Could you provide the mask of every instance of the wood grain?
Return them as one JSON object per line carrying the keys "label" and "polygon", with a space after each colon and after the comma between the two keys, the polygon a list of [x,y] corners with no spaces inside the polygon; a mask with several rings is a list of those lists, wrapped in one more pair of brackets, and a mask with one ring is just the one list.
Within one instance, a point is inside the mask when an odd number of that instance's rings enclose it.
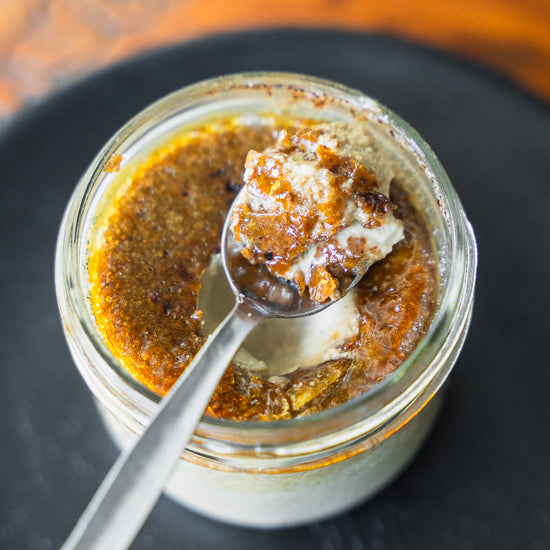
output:
{"label": "wood grain", "polygon": [[550,0],[388,0],[384,2],[372,0],[280,0],[268,2],[264,0],[166,0],[160,3],[149,0],[0,0],[0,117],[8,118],[27,102],[44,96],[51,90],[96,69],[145,49],[219,32],[282,26],[328,27],[354,30],[384,32],[436,47],[497,69],[542,98],[550,101]]}

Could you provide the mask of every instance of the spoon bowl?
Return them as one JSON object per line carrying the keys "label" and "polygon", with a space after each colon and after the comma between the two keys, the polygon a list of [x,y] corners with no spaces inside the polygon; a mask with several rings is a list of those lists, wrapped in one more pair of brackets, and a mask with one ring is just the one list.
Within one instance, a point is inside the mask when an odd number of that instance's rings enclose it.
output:
{"label": "spoon bowl", "polygon": [[[222,236],[222,261],[225,274],[238,303],[242,302],[263,317],[294,318],[314,314],[328,307],[333,302],[327,301],[322,303],[316,302],[310,298],[309,293],[302,293],[295,284],[271,274],[263,264],[252,265],[240,254],[241,246],[235,238],[230,228],[233,209],[238,200],[238,195],[225,221]],[[354,281],[351,286],[355,285],[357,281]]]}

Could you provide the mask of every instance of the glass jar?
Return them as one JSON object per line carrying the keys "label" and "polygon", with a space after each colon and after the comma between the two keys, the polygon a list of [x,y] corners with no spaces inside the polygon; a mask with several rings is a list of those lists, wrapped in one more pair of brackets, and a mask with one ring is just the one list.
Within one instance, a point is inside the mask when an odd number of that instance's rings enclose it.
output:
{"label": "glass jar", "polygon": [[220,77],[189,86],[160,100],[136,116],[109,140],[80,180],[67,207],[60,229],[56,254],[56,289],[64,330],[74,361],[95,397],[108,430],[120,448],[128,445],[146,426],[160,399],[131,377],[117,361],[101,339],[88,302],[87,258],[89,242],[100,207],[121,191],[141,162],[177,135],[230,115],[253,121],[267,113],[300,119],[360,121],[390,153],[423,211],[434,238],[439,263],[440,295],[437,311],[427,333],[407,360],[392,374],[370,390],[347,403],[312,416],[274,422],[240,422],[203,417],[165,490],[168,495],[187,507],[211,517],[236,524],[260,527],[278,527],[300,524],[330,516],[358,504],[388,483],[411,459],[427,435],[436,416],[444,385],[464,342],[472,311],[476,266],[476,247],[473,232],[451,183],[431,149],[412,128],[384,106],[360,92],[332,82],[301,75],[276,73],[247,73]]}

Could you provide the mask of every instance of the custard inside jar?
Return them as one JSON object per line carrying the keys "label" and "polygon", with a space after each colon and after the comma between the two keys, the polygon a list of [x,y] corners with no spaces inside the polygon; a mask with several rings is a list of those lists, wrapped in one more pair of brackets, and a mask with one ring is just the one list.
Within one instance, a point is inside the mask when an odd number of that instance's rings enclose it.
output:
{"label": "custard inside jar", "polygon": [[62,221],[56,255],[56,290],[67,341],[76,364],[95,397],[108,430],[120,447],[127,447],[147,425],[158,404],[235,302],[221,269],[219,255],[221,229],[231,202],[241,186],[244,160],[249,149],[263,150],[274,142],[280,129],[336,121],[363,125],[392,169],[391,200],[397,204],[395,215],[404,223],[405,237],[386,258],[371,267],[361,282],[344,298],[317,315],[294,320],[272,319],[261,323],[244,342],[221,381],[166,490],[177,502],[211,517],[242,525],[277,527],[306,523],[343,511],[375,493],[395,477],[415,454],[435,420],[444,384],[463,345],[471,315],[476,264],[475,239],[458,198],[437,158],[416,132],[392,112],[358,91],[309,76],[275,73],[229,75],[194,85],[164,98],[135,117],[107,143],[79,182]]}
{"label": "custard inside jar", "polygon": [[[120,196],[110,202],[98,218],[89,257],[90,301],[97,326],[109,349],[134,378],[162,397],[194,358],[210,331],[228,311],[227,304],[234,300],[225,283],[219,260],[221,230],[230,206],[242,184],[244,162],[248,151],[268,148],[281,128],[290,128],[298,122],[266,113],[259,119],[227,118],[187,131],[162,147],[141,164]],[[402,364],[427,331],[438,304],[439,284],[436,250],[427,221],[407,187],[406,176],[395,171],[391,188],[396,217],[403,222],[405,236],[387,257],[372,266],[357,286],[340,302],[317,315],[295,320],[271,320],[249,337],[224,376],[207,409],[208,415],[233,420],[278,420],[309,415],[332,408],[362,394]],[[393,169],[391,157],[387,154],[387,170]]]}

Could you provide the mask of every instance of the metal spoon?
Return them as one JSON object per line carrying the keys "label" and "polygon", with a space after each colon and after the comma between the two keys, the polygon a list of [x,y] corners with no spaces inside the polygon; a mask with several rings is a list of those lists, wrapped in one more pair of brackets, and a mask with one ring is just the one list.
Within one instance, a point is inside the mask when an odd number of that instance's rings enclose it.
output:
{"label": "metal spoon", "polygon": [[231,210],[225,222],[222,237],[222,254],[224,270],[236,298],[236,305],[203,346],[195,358],[162,401],[149,426],[130,449],[123,451],[110,470],[65,543],[62,549],[106,549],[113,550],[127,548],[136,536],[162,492],[166,482],[192,436],[216,387],[232,358],[250,331],[262,320],[269,317],[298,317],[316,313],[334,302],[320,304],[301,294],[292,286],[269,275],[263,266],[251,266],[239,253],[238,246],[229,228],[231,217]]}

